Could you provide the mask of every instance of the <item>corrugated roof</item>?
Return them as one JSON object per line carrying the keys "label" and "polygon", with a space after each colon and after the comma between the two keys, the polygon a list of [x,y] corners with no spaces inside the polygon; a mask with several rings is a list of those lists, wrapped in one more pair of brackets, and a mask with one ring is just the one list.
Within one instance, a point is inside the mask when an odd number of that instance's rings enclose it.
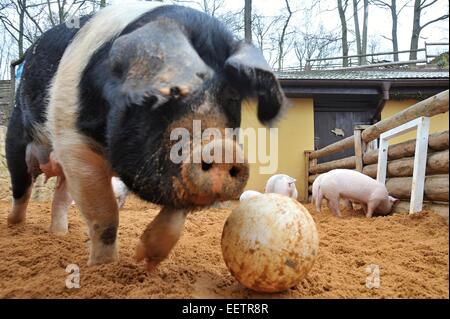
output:
{"label": "corrugated roof", "polygon": [[275,72],[279,79],[320,80],[372,80],[395,79],[449,79],[449,69],[446,70],[319,70],[305,71],[285,72],[287,71],[279,72]]}

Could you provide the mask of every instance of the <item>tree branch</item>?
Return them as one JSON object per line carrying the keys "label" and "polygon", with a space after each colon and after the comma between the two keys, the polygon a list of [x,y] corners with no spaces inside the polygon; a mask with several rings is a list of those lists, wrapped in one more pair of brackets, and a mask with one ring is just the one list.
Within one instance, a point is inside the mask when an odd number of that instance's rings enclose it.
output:
{"label": "tree branch", "polygon": [[449,18],[449,15],[447,14],[442,16],[427,22],[427,23],[423,24],[425,25],[420,26],[420,30],[424,29],[427,26],[438,21],[445,20]]}

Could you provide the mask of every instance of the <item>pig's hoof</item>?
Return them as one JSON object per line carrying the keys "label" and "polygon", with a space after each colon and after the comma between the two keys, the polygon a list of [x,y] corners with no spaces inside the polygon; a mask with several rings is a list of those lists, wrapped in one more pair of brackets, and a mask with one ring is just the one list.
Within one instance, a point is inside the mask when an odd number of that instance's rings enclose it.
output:
{"label": "pig's hoof", "polygon": [[145,259],[146,255],[145,247],[141,240],[139,241],[136,248],[135,258],[137,262],[139,262]]}
{"label": "pig's hoof", "polygon": [[13,214],[12,213],[8,215],[7,220],[7,224],[9,225],[13,225],[20,224],[25,222],[25,216],[24,216]]}
{"label": "pig's hoof", "polygon": [[139,241],[136,248],[135,259],[138,262],[145,260],[146,264],[146,267],[147,271],[151,272],[155,270],[159,264],[161,260],[160,259],[156,260],[157,259],[153,260],[149,259],[146,255],[146,250],[144,244],[140,241]]}
{"label": "pig's hoof", "polygon": [[68,231],[68,228],[64,227],[51,226],[50,228],[50,232],[55,235],[58,236],[63,236],[67,235]]}
{"label": "pig's hoof", "polygon": [[116,245],[110,245],[106,246],[106,245],[100,250],[98,249],[94,252],[91,251],[90,257],[88,262],[88,266],[104,264],[114,262],[117,258],[117,252]]}

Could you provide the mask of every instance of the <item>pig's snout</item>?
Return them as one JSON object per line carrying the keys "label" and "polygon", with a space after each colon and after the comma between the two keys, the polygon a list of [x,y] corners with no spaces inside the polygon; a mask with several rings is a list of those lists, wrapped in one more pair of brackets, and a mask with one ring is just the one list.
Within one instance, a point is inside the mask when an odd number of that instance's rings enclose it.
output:
{"label": "pig's snout", "polygon": [[216,139],[206,144],[193,150],[192,162],[182,164],[182,180],[185,187],[186,195],[188,201],[195,205],[208,205],[218,200],[220,201],[238,198],[245,186],[249,175],[249,168],[241,148],[236,142],[230,139]]}

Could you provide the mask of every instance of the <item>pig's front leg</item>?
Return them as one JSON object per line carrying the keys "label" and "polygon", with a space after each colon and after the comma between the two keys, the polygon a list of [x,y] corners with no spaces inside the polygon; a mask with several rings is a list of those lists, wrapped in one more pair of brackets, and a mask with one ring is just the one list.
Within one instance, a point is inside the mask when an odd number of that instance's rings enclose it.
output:
{"label": "pig's front leg", "polygon": [[373,213],[380,203],[382,201],[378,200],[370,200],[367,204],[367,208],[366,217],[368,218],[372,217]]}
{"label": "pig's front leg", "polygon": [[68,231],[68,217],[67,219],[68,210],[72,202],[72,198],[68,192],[66,180],[62,177],[58,177],[58,185],[55,190],[52,203],[52,214],[50,230],[53,234],[60,235],[65,235]]}
{"label": "pig's front leg", "polygon": [[112,173],[108,164],[102,156],[83,144],[79,143],[70,147],[66,146],[55,148],[58,152],[56,157],[60,162],[67,182],[68,190],[75,201],[86,221],[88,228],[90,240],[90,253],[88,265],[102,264],[110,262],[115,260],[117,255],[116,237],[119,219],[117,202],[116,202],[111,183]]}
{"label": "pig's front leg", "polygon": [[162,261],[167,257],[172,249],[178,241],[184,228],[186,217],[188,211],[184,209],[176,209],[164,207],[151,223],[147,227],[141,237],[136,250],[136,257],[137,261],[146,260],[147,264],[147,269],[151,271]]}

